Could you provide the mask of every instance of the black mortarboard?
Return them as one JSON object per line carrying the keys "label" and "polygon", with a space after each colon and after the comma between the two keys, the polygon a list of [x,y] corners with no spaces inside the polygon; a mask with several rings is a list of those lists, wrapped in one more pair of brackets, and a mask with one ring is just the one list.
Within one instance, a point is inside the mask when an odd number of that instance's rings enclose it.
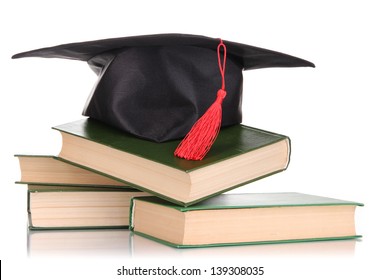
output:
{"label": "black mortarboard", "polygon": [[[12,58],[33,57],[62,58],[86,61],[99,77],[84,109],[83,114],[140,137],[158,142],[181,138],[187,134],[193,125],[205,112],[215,100],[215,94],[221,86],[221,71],[218,65],[218,46],[222,40],[202,36],[182,34],[159,34],[153,35],[126,37],[67,44],[15,54]],[[285,67],[314,66],[314,64],[305,60],[281,53],[256,47],[228,41],[223,41],[227,51],[225,74],[225,83],[228,94],[223,103],[222,126],[234,125],[241,122],[242,81],[242,70],[246,70],[270,67]]]}

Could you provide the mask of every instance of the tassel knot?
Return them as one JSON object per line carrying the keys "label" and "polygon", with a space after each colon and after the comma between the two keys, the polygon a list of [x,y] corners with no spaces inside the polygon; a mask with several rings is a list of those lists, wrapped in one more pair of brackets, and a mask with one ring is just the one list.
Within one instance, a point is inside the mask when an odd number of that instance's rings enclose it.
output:
{"label": "tassel knot", "polygon": [[[188,133],[178,146],[174,153],[175,156],[189,160],[202,160],[208,152],[215,141],[218,135],[221,126],[222,114],[222,103],[227,94],[225,90],[225,81],[224,77],[227,51],[222,39],[217,48],[218,58],[218,62],[222,80],[222,84],[221,89],[218,90],[216,99],[200,119],[196,122]],[[224,52],[224,56],[223,63],[221,62],[220,53],[220,48],[223,48]]]}
{"label": "tassel knot", "polygon": [[219,102],[217,103],[222,104],[223,101],[227,94],[227,92],[225,90],[221,89],[219,89],[217,93],[217,97],[216,102]]}

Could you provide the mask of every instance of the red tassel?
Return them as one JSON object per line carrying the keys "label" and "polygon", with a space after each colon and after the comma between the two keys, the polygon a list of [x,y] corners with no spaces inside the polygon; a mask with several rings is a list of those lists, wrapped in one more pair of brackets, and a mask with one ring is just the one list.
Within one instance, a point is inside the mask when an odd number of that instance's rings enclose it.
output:
{"label": "red tassel", "polygon": [[[218,62],[222,80],[222,86],[217,93],[217,97],[215,101],[204,114],[193,126],[189,132],[181,142],[174,153],[175,156],[189,160],[202,160],[211,148],[217,137],[221,126],[222,114],[222,102],[226,95],[224,75],[226,60],[226,47],[221,39],[217,49],[218,55]],[[223,65],[221,64],[220,55],[220,49],[222,46],[224,50],[224,58]]]}

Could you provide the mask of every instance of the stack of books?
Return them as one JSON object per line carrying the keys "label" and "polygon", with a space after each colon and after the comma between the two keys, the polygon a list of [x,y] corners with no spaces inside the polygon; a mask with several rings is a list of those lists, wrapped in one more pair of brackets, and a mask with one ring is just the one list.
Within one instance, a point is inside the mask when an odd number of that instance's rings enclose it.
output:
{"label": "stack of books", "polygon": [[309,61],[278,52],[230,41],[191,34],[153,34],[66,44],[16,54],[12,58],[33,57],[58,58],[86,61],[99,78],[82,112],[88,118],[53,127],[62,134],[62,149],[57,157],[19,155],[22,177],[20,181],[28,185],[28,207],[31,229],[128,227],[136,234],[176,247],[216,246],[356,238],[354,212],[359,203],[296,193],[246,194],[223,194],[227,191],[285,170],[289,165],[291,146],[290,140],[287,136],[239,124],[242,119],[243,70],[273,67],[315,67]]}
{"label": "stack of books", "polygon": [[242,125],[223,128],[207,157],[201,161],[190,161],[175,157],[172,152],[179,143],[177,140],[157,143],[138,138],[90,118],[53,127],[62,134],[62,147],[58,156],[41,156],[17,155],[20,163],[21,177],[19,183],[28,184],[28,210],[31,229],[63,229],[128,228],[136,234],[176,247],[197,247],[344,239],[357,238],[354,216],[356,207],[363,204],[354,202],[297,193],[221,194],[240,186],[285,170],[290,161],[290,139],[286,136]]}

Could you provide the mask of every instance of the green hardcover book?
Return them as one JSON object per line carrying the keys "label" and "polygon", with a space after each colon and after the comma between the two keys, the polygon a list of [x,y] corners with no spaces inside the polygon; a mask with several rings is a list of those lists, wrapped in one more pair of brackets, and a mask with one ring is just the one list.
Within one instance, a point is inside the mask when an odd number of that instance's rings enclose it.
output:
{"label": "green hardcover book", "polygon": [[107,175],[139,189],[180,205],[190,205],[210,197],[253,181],[284,170],[288,167],[290,155],[290,141],[288,137],[270,132],[242,125],[236,125],[222,129],[216,141],[207,156],[201,161],[190,161],[175,157],[173,153],[180,141],[170,141],[162,143],[157,143],[140,139],[91,119],[84,119],[55,127],[62,135],[62,148],[59,156],[66,160]]}
{"label": "green hardcover book", "polygon": [[28,185],[28,202],[29,228],[34,230],[55,229],[73,229],[106,228],[127,228],[129,225],[129,215],[130,201],[133,197],[140,196],[145,196],[149,194],[140,191],[118,187],[88,187],[70,186]]}
{"label": "green hardcover book", "polygon": [[45,155],[14,155],[18,158],[20,166],[21,180],[15,183],[45,185],[61,185],[66,186],[70,185],[81,186],[108,186],[112,187],[119,186],[129,187],[126,184],[97,173],[75,165],[60,158],[55,156]]}
{"label": "green hardcover book", "polygon": [[356,207],[364,205],[360,203],[298,193],[262,193],[260,194],[224,194],[209,199],[188,207],[182,207],[155,197],[133,198],[131,204],[130,227],[133,232],[168,245],[181,248],[256,244],[332,240],[360,238],[356,233],[354,216]]}

